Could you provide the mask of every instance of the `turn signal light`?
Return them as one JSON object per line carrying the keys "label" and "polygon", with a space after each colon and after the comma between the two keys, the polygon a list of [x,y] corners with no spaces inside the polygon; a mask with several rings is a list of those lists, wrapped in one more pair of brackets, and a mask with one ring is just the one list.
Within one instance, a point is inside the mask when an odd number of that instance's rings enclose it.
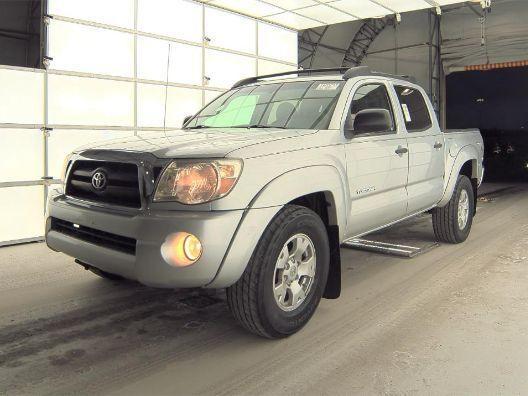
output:
{"label": "turn signal light", "polygon": [[162,245],[161,248],[161,254],[164,259],[169,265],[177,267],[185,267],[194,264],[201,257],[203,249],[201,242],[195,235],[184,232],[177,232],[179,233],[170,234]]}

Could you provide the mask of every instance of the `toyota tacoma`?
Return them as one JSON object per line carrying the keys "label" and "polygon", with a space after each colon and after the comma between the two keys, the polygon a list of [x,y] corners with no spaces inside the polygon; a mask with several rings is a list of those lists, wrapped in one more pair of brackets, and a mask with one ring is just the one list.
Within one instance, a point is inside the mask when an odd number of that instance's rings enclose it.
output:
{"label": "toyota tacoma", "polygon": [[184,122],[182,129],[137,135],[124,141],[113,141],[76,150],[65,161],[62,186],[49,193],[45,238],[50,248],[76,258],[76,262],[104,277],[130,279],[155,288],[226,288],[228,306],[239,323],[251,332],[271,339],[293,335],[309,321],[322,298],[337,298],[341,290],[340,244],[424,212],[431,212],[434,232],[439,242],[460,243],[467,239],[476,209],[477,188],[483,179],[483,140],[478,130],[441,131],[434,109],[424,90],[408,78],[373,72],[365,67],[346,69],[304,70],[243,79]]}

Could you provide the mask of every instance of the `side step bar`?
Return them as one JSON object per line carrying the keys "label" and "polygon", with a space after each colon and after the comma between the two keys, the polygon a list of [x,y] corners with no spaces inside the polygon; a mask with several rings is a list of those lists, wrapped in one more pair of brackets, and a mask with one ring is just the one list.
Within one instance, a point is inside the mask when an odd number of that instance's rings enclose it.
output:
{"label": "side step bar", "polygon": [[345,248],[348,248],[367,251],[400,257],[408,258],[412,258],[429,251],[440,245],[439,243],[433,242],[421,247],[389,243],[371,240],[356,238],[344,242],[341,246]]}

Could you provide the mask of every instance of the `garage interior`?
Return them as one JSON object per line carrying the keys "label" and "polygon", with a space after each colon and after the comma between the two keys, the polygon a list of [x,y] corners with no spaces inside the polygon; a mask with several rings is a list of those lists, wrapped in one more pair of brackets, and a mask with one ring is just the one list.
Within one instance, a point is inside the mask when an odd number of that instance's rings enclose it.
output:
{"label": "garage interior", "polygon": [[[519,394],[527,392],[528,281],[528,144],[528,96],[528,4],[523,0],[243,0],[67,0],[0,0],[0,382],[1,394],[228,394],[363,394],[422,393],[445,394]],[[485,177],[479,193],[477,213],[469,240],[460,246],[437,245],[427,213],[364,238],[400,244],[436,246],[413,258],[342,248],[342,294],[338,300],[323,300],[311,322],[299,335],[275,342],[255,338],[238,328],[228,313],[223,291],[150,289],[132,282],[109,282],[97,278],[64,255],[49,250],[43,240],[47,191],[60,185],[64,157],[75,148],[98,141],[160,133],[180,128],[184,117],[194,113],[243,77],[293,70],[363,66],[380,72],[413,76],[429,95],[443,129],[480,128],[485,144]]]}

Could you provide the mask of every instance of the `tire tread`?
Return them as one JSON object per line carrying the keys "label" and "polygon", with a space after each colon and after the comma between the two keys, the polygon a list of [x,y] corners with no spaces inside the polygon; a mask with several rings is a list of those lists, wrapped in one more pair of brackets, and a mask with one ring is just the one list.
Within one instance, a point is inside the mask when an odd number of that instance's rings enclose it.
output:
{"label": "tire tread", "polygon": [[457,237],[454,227],[458,227],[457,220],[457,207],[458,203],[456,199],[460,184],[465,180],[469,180],[466,176],[460,175],[458,177],[457,183],[453,192],[453,195],[445,207],[435,208],[432,212],[432,220],[434,233],[437,239],[442,242],[453,244],[461,242]]}
{"label": "tire tread", "polygon": [[260,274],[263,268],[259,263],[263,260],[267,252],[266,249],[274,235],[284,226],[286,218],[294,219],[302,215],[314,213],[303,206],[287,205],[275,216],[266,229],[258,243],[256,248],[244,272],[239,280],[234,284],[226,289],[227,301],[230,309],[237,322],[241,324],[245,329],[253,333],[266,338],[275,338],[283,336],[267,329],[262,320],[259,314],[258,303],[257,299]]}

